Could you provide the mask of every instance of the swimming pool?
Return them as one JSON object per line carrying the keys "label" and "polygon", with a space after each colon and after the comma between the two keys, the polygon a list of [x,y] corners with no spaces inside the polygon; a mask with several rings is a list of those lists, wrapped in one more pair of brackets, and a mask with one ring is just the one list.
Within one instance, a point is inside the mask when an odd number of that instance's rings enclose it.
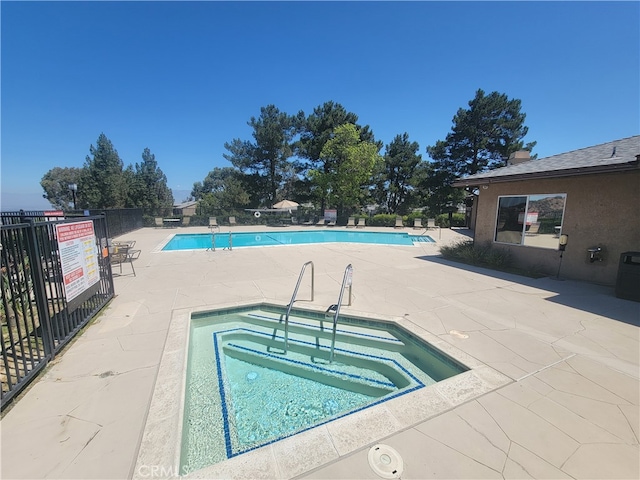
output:
{"label": "swimming pool", "polygon": [[183,414],[180,471],[186,473],[217,463],[309,429],[418,390],[469,370],[465,366],[396,325],[341,314],[338,326],[334,362],[329,362],[332,319],[327,319],[322,312],[293,309],[289,324],[289,349],[284,353],[283,318],[286,308],[267,305],[261,305],[198,313],[191,316]]}
{"label": "swimming pool", "polygon": [[216,249],[249,247],[327,243],[358,243],[392,245],[405,245],[410,246],[417,242],[435,242],[431,237],[424,235],[410,235],[405,232],[392,233],[382,232],[371,232],[336,230],[307,230],[297,231],[230,232],[194,234],[175,234],[161,250],[166,251],[204,249],[212,248],[214,240]]}

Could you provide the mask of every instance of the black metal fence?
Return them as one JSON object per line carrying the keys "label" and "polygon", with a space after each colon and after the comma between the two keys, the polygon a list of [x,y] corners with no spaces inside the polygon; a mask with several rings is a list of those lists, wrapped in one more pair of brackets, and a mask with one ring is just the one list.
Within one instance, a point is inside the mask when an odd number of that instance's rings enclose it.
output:
{"label": "black metal fence", "polygon": [[[28,218],[25,223],[5,224],[0,226],[1,292],[0,315],[1,322],[2,358],[0,363],[1,395],[2,410],[35,376],[107,303],[114,295],[114,286],[108,256],[102,253],[109,236],[106,215],[38,222]],[[60,251],[55,226],[61,224],[76,223],[80,220],[92,222],[95,235],[97,259],[98,281],[71,302],[67,301]]]}
{"label": "black metal fence", "polygon": [[48,211],[22,211],[0,212],[0,220],[3,225],[8,225],[21,223],[25,223],[28,219],[38,222],[72,218],[77,219],[80,217],[85,218],[92,216],[103,215],[106,217],[107,227],[110,237],[115,237],[127,233],[145,226],[143,220],[143,209],[139,208],[129,208],[127,209],[93,210],[79,211],[66,211],[66,212],[54,210]]}

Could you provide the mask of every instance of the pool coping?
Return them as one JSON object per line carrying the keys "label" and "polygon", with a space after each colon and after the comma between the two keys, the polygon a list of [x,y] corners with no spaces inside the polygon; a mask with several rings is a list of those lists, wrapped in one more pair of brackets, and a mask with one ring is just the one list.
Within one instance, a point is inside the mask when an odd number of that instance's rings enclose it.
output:
{"label": "pool coping", "polygon": [[[344,315],[394,324],[416,336],[466,366],[469,370],[434,384],[375,405],[229,459],[185,475],[179,472],[185,391],[190,319],[192,314],[216,310],[268,306],[286,309],[285,303],[252,300],[204,307],[173,310],[132,478],[231,478],[290,478],[304,474],[387,437],[405,430],[501,387],[510,384],[513,380],[404,318],[374,314],[344,307]],[[322,309],[309,307],[295,309],[323,314]]]}
{"label": "pool coping", "polygon": [[[407,232],[396,232],[358,231],[357,233],[373,234],[378,233],[401,235],[407,235],[409,238],[414,237],[427,237],[432,240],[429,242],[420,242],[412,241],[411,244],[383,243],[353,242],[342,242],[338,241],[332,242],[317,242],[307,243],[285,244],[239,246],[235,248],[242,248],[240,249],[253,248],[286,247],[325,244],[343,244],[341,243],[354,244],[363,243],[369,245],[376,245],[396,247],[416,247],[423,243],[437,243],[436,239],[427,233],[421,234],[415,234]],[[152,251],[152,253],[188,252],[209,250],[209,248],[180,249],[172,250],[163,250],[173,239],[177,235],[210,235],[209,233],[203,232],[196,233],[172,232],[165,237]],[[240,234],[250,234],[271,233],[271,231],[230,231],[217,233],[218,235],[235,233]],[[331,230],[351,233],[353,230],[339,227]],[[290,233],[301,232],[306,233],[308,230],[299,230],[287,231]],[[322,230],[313,230],[313,232],[322,233]],[[227,248],[218,248],[222,250]]]}

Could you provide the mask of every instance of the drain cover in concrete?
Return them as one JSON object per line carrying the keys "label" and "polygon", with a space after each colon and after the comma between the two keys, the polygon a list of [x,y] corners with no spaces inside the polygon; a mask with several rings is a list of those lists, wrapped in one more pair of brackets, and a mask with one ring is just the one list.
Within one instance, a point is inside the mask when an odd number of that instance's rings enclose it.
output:
{"label": "drain cover in concrete", "polygon": [[403,470],[403,461],[400,455],[391,447],[383,444],[379,444],[374,446],[369,450],[368,457],[369,464],[375,473],[379,476],[386,479],[400,478]]}

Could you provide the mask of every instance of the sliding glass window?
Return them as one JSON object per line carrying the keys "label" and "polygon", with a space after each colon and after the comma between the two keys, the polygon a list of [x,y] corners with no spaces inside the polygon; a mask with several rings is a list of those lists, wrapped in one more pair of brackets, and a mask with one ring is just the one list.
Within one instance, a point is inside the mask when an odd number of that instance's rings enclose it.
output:
{"label": "sliding glass window", "polygon": [[539,195],[519,196],[501,196],[498,200],[497,218],[494,242],[521,245],[557,249],[559,244],[559,238],[561,231],[566,198],[566,194],[543,194]]}

